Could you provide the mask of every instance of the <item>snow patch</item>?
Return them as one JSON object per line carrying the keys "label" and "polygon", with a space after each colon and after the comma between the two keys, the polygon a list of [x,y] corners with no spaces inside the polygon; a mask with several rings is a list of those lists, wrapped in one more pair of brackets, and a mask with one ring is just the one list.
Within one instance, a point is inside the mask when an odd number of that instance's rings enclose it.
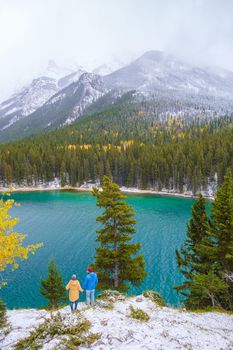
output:
{"label": "snow patch", "polygon": [[[101,333],[101,338],[95,343],[91,345],[91,349],[96,350],[125,350],[129,349],[133,350],[137,349],[160,350],[190,349],[195,350],[228,350],[233,348],[233,315],[213,312],[200,313],[188,312],[166,307],[160,307],[148,299],[142,296],[129,298],[124,301],[119,301],[115,302],[113,310],[108,310],[97,306],[94,308],[87,308],[84,303],[79,303],[78,308],[83,316],[91,322],[91,333]],[[12,328],[9,334],[4,337],[0,334],[0,346],[2,350],[13,350],[16,343],[21,339],[27,337],[32,330],[50,316],[49,312],[42,310],[35,310],[12,310],[7,312],[8,321]],[[131,304],[135,308],[139,308],[146,312],[151,319],[147,322],[140,322],[129,317],[130,312],[129,308]],[[77,316],[70,313],[69,306],[59,311],[69,323],[72,319]],[[56,337],[52,340],[46,338],[46,343],[41,350],[46,350],[53,349],[57,342]],[[90,349],[90,347],[83,346],[79,349]]]}

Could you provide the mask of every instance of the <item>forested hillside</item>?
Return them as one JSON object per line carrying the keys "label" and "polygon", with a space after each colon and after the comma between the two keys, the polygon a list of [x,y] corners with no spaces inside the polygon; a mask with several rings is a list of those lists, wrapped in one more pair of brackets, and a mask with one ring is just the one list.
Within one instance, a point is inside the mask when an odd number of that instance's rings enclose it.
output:
{"label": "forested hillside", "polygon": [[153,106],[143,105],[131,105],[125,104],[118,105],[80,120],[76,124],[48,133],[0,146],[0,182],[5,185],[12,183],[34,185],[43,182],[51,181],[56,177],[61,179],[61,184],[80,185],[85,181],[97,181],[102,178],[104,174],[112,176],[113,180],[119,184],[131,187],[162,189],[162,188],[173,189],[180,192],[191,189],[195,194],[201,189],[207,188],[208,182],[217,177],[218,183],[222,182],[226,170],[229,166],[233,171],[233,116],[226,116],[210,120],[198,117],[191,118],[172,116],[167,113],[162,118],[153,113]]}

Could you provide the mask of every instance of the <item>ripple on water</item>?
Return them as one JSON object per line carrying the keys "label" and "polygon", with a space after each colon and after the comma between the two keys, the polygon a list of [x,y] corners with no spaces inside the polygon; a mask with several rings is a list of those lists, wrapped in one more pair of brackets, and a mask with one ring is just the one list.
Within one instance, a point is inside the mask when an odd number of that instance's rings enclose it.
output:
{"label": "ripple on water", "polygon": [[[44,305],[45,301],[39,293],[40,278],[46,275],[49,259],[54,258],[64,277],[64,282],[68,281],[71,274],[76,273],[82,283],[84,278],[87,265],[93,261],[96,244],[96,230],[99,225],[95,220],[101,211],[96,206],[96,200],[90,193],[64,192],[36,192],[32,193],[17,193],[13,196],[22,206],[12,209],[12,215],[20,217],[20,222],[17,226],[18,231],[28,234],[27,242],[44,242],[44,247],[38,251],[35,256],[31,256],[28,261],[21,263],[20,268],[11,274],[8,286],[2,290],[2,296],[10,308],[17,307],[38,307]],[[181,281],[181,276],[176,269],[175,250],[184,240],[186,228],[186,223],[191,214],[192,199],[139,195],[130,195],[126,201],[135,208],[137,223],[137,231],[133,241],[140,241],[142,245],[142,251],[145,256],[147,276],[140,287],[132,288],[131,293],[139,293],[145,289],[158,289],[169,303],[177,305],[181,299],[172,287]]]}

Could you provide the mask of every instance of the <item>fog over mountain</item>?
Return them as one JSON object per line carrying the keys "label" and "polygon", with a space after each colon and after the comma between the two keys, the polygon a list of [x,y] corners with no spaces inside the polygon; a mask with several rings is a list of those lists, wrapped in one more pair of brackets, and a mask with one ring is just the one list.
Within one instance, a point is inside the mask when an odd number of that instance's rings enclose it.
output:
{"label": "fog over mountain", "polygon": [[232,44],[233,30],[232,14],[233,10],[233,2],[229,0],[181,0],[177,1],[163,0],[103,0],[82,1],[78,0],[42,0],[37,2],[28,0],[0,1],[0,101],[7,99],[10,95],[28,84],[44,70],[48,61],[52,59],[60,66],[67,67],[82,66],[87,71],[93,71],[98,74],[107,74],[129,63],[144,53],[151,50],[159,50],[169,53],[194,66],[202,67],[215,66],[233,70],[233,48]]}
{"label": "fog over mountain", "polygon": [[233,84],[233,72],[222,69],[219,69],[215,71],[193,66],[173,56],[160,51],[149,51],[128,65],[106,76],[105,79],[106,84],[111,87],[129,89],[136,89],[142,91],[150,91],[159,90],[170,91],[174,90],[186,92],[200,93],[208,95],[213,95],[232,98]]}
{"label": "fog over mountain", "polygon": [[42,130],[65,126],[74,122],[82,116],[97,112],[110,107],[120,99],[128,100],[130,104],[144,103],[153,115],[159,116],[163,119],[166,113],[188,119],[197,118],[211,118],[233,112],[233,72],[223,69],[204,69],[183,61],[174,56],[161,51],[149,51],[128,64],[108,74],[103,70],[103,75],[86,72],[82,67],[76,66],[71,69],[57,66],[55,62],[49,62],[47,70],[40,76],[33,79],[31,83],[0,104],[0,143],[36,133]]}

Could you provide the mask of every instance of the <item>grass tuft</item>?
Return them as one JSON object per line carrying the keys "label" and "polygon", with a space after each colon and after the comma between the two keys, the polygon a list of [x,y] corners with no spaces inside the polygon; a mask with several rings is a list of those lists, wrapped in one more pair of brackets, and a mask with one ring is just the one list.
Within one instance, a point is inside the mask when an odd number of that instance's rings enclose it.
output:
{"label": "grass tuft", "polygon": [[122,301],[126,300],[126,299],[125,295],[116,290],[105,290],[99,295],[98,295],[97,299],[111,302]]}
{"label": "grass tuft", "polygon": [[166,302],[165,301],[161,295],[161,294],[156,291],[152,290],[147,290],[143,292],[143,296],[150,299],[152,301],[158,305],[164,307],[162,306],[166,306]]}
{"label": "grass tuft", "polygon": [[137,308],[134,308],[131,304],[130,309],[130,317],[134,319],[136,319],[140,321],[149,321],[150,317],[149,316],[146,312],[141,309]]}

